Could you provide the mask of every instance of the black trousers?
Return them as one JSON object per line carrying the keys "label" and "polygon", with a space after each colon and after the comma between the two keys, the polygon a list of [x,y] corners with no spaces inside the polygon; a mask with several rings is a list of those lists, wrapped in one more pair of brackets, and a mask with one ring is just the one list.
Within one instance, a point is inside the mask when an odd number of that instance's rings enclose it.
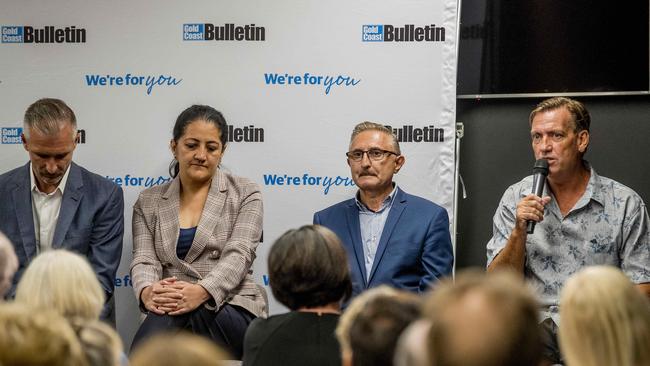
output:
{"label": "black trousers", "polygon": [[547,318],[539,324],[542,336],[543,348],[542,352],[545,359],[555,365],[563,365],[564,361],[561,354],[557,335],[558,331],[558,327],[551,318]]}
{"label": "black trousers", "polygon": [[235,305],[225,304],[216,312],[202,306],[189,313],[177,316],[161,315],[149,312],[134,337],[131,347],[132,352],[139,343],[158,333],[186,331],[211,339],[220,347],[231,355],[232,359],[241,360],[243,352],[243,342],[246,329],[255,316],[243,308]]}

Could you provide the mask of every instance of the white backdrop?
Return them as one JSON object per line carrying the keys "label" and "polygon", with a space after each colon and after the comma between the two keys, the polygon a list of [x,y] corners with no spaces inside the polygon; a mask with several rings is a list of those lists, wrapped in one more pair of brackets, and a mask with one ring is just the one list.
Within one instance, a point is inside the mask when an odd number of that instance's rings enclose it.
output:
{"label": "white backdrop", "polygon": [[[398,128],[406,164],[395,180],[408,192],[430,198],[453,214],[457,0],[293,1],[90,1],[0,0],[2,37],[0,45],[0,127],[2,131],[0,173],[23,164],[29,157],[16,141],[25,108],[40,97],[56,97],[65,100],[75,112],[86,141],[75,150],[74,161],[121,184],[125,195],[125,228],[123,258],[116,279],[117,329],[128,344],[137,327],[138,311],[128,275],[131,253],[131,210],[139,192],[147,186],[167,181],[171,154],[168,146],[175,117],[190,104],[207,104],[219,109],[242,137],[228,146],[222,168],[257,181],[262,188],[264,199],[264,242],[259,247],[253,273],[257,282],[265,285],[266,255],[272,242],[287,229],[311,223],[313,212],[352,196],[355,191],[344,157],[353,125],[368,119]],[[231,40],[188,40],[214,34]],[[281,312],[283,307],[271,299],[271,313]]]}

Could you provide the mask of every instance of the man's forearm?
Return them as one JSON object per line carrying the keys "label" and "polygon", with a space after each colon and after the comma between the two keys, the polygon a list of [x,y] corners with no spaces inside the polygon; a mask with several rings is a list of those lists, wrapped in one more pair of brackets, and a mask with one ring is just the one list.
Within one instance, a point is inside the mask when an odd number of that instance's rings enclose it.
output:
{"label": "man's forearm", "polygon": [[505,269],[510,269],[523,275],[525,260],[525,244],[527,235],[525,231],[521,232],[515,228],[511,234],[504,248],[493,260],[487,268],[488,272]]}
{"label": "man's forearm", "polygon": [[650,283],[642,283],[636,285],[639,290],[649,298],[650,298]]}

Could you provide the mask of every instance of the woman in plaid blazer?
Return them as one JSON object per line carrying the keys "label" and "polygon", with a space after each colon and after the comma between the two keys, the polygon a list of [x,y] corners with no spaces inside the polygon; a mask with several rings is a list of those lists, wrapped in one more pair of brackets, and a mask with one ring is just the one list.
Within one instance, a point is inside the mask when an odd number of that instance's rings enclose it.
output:
{"label": "woman in plaid blazer", "polygon": [[263,216],[261,194],[257,185],[248,179],[234,176],[220,170],[219,165],[226,146],[227,124],[221,113],[208,106],[194,105],[181,113],[176,121],[170,146],[175,158],[170,167],[171,182],[143,190],[134,206],[133,217],[133,258],[131,269],[135,293],[141,308],[147,315],[133,341],[132,349],[142,340],[155,333],[172,329],[184,329],[209,337],[229,352],[236,359],[241,359],[243,338],[248,325],[255,317],[266,316],[266,295],[263,288],[255,284],[251,275],[255,251],[262,234],[262,222]]}

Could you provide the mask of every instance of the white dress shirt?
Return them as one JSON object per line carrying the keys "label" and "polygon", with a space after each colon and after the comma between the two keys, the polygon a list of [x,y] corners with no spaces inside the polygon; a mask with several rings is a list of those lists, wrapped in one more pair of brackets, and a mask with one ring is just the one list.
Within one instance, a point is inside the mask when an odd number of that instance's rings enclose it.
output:
{"label": "white dress shirt", "polygon": [[70,168],[69,165],[57,188],[53,192],[48,194],[40,191],[36,183],[36,179],[33,172],[33,167],[30,162],[30,174],[32,205],[32,209],[34,224],[34,229],[38,253],[46,251],[52,248],[52,244],[54,233],[58,219],[63,195]]}

